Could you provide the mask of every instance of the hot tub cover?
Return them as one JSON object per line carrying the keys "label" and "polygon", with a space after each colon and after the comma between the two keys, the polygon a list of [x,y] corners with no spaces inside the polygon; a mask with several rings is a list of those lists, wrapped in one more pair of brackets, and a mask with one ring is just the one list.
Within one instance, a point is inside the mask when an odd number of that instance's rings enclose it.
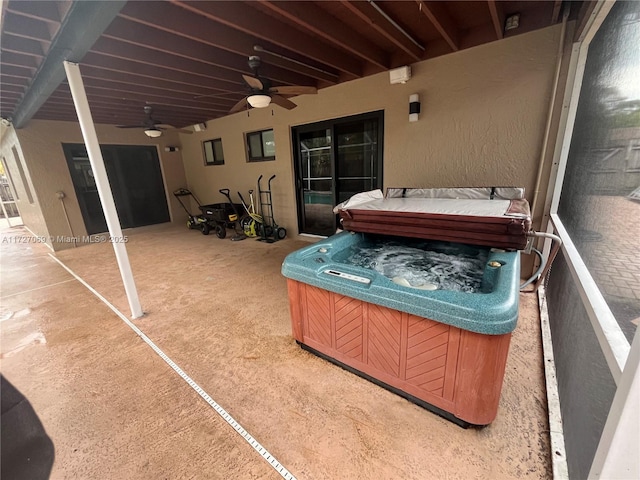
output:
{"label": "hot tub cover", "polygon": [[335,207],[334,212],[339,214],[344,229],[351,231],[439,240],[509,249],[525,249],[527,242],[527,235],[531,227],[530,206],[524,197],[524,189],[515,187],[494,188],[411,189],[407,188],[388,189],[386,197],[380,190],[359,193]]}

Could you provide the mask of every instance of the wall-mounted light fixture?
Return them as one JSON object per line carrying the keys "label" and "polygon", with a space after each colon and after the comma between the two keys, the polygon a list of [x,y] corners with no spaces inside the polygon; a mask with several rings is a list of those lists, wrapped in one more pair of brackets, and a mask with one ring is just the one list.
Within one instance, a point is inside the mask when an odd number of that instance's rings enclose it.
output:
{"label": "wall-mounted light fixture", "polygon": [[516,13],[507,18],[506,17],[504,30],[507,31],[518,28],[519,24],[520,14]]}
{"label": "wall-mounted light fixture", "polygon": [[405,84],[410,80],[411,76],[411,66],[404,66],[389,71],[390,80],[390,84]]}
{"label": "wall-mounted light fixture", "polygon": [[161,136],[162,135],[162,131],[156,128],[148,128],[150,129],[146,129],[144,132],[148,137],[152,138],[156,138]]}
{"label": "wall-mounted light fixture", "polygon": [[409,98],[409,121],[414,122],[418,121],[420,112],[421,106],[419,98],[419,94],[411,94]]}

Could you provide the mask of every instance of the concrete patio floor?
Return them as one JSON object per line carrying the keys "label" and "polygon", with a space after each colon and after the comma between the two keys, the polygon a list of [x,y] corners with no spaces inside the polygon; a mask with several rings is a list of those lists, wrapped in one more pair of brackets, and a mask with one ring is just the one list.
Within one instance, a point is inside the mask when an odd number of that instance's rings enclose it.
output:
{"label": "concrete patio floor", "polygon": [[[291,338],[286,283],[279,270],[285,255],[307,244],[290,238],[271,245],[249,239],[237,243],[167,224],[128,231],[128,250],[145,316],[133,322],[160,348],[298,479],[464,479],[551,478],[550,448],[536,295],[521,294],[520,318],[512,341],[497,419],[485,429],[463,429],[387,391],[300,349]],[[56,448],[51,478],[150,479],[272,479],[283,478],[120,318],[54,260],[45,244],[17,242],[31,234],[16,226],[1,232],[1,373],[30,401]],[[127,316],[129,312],[111,244],[101,243],[58,252],[58,258]]]}

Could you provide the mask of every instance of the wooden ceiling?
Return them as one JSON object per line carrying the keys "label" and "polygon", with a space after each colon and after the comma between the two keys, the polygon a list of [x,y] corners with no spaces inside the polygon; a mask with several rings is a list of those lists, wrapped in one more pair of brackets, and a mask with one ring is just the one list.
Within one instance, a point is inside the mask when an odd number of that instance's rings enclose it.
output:
{"label": "wooden ceiling", "polygon": [[[144,119],[144,105],[153,105],[153,118],[180,128],[227,115],[230,108],[248,92],[241,75],[250,73],[247,56],[259,54],[263,63],[259,73],[277,85],[309,85],[321,88],[549,26],[561,21],[562,0],[542,1],[302,1],[116,1],[92,2],[7,0],[3,1],[0,67],[0,115],[21,129],[31,118],[72,121],[77,119],[61,62],[65,58],[79,63],[95,123],[114,124],[141,123]],[[571,18],[587,18],[590,2],[570,2]],[[519,13],[519,28],[504,31],[505,19]]]}

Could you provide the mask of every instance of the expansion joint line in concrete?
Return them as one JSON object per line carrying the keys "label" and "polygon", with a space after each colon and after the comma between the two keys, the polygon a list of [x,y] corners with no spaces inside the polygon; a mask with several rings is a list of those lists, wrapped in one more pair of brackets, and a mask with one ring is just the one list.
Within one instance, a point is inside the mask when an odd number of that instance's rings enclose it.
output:
{"label": "expansion joint line in concrete", "polygon": [[252,436],[222,407],[216,402],[190,377],[174,362],[150,339],[146,335],[121,312],[104,297],[56,257],[49,252],[49,256],[54,260],[99,299],[121,319],[126,324],[155,352],[203,399],[222,417],[224,421],[228,424],[257,452],[286,480],[296,480],[296,477],[292,474],[274,457]]}
{"label": "expansion joint line in concrete", "polygon": [[4,296],[0,295],[0,299],[5,299],[11,297],[28,293],[47,288],[74,281],[77,281],[74,279],[70,279],[66,280],[50,284],[18,292]]}

